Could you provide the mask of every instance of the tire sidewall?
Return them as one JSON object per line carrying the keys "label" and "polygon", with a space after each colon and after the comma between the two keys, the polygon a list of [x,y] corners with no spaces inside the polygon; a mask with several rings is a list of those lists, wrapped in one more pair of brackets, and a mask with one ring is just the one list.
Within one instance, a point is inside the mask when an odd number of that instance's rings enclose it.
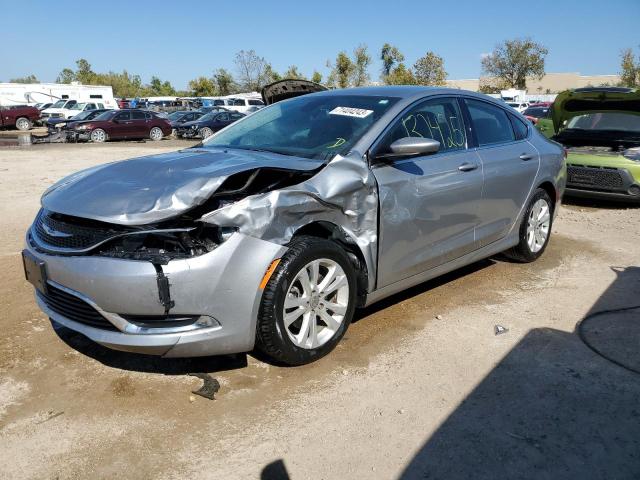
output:
{"label": "tire sidewall", "polygon": [[[276,273],[269,283],[275,281],[275,293],[273,305],[272,320],[276,320],[274,332],[287,363],[294,365],[306,364],[321,358],[333,350],[343,337],[351,321],[355,310],[356,298],[356,274],[348,256],[340,247],[328,241],[311,243],[312,247],[306,249],[289,261],[285,260],[286,264],[282,270],[277,269]],[[337,262],[343,269],[347,277],[349,288],[349,303],[345,315],[339,328],[331,339],[321,346],[314,349],[304,349],[294,344],[289,337],[283,319],[284,302],[291,283],[302,268],[312,261],[320,258],[326,258]]]}
{"label": "tire sidewall", "polygon": [[[520,229],[520,242],[521,250],[527,261],[534,261],[542,255],[546,249],[550,241],[552,231],[554,215],[554,205],[546,191],[542,189],[538,189],[531,198],[527,206]],[[541,199],[546,201],[550,211],[549,232],[542,248],[537,252],[532,252],[527,241],[527,227],[529,216],[535,203]]]}
{"label": "tire sidewall", "polygon": [[[200,135],[202,139],[206,139],[213,135],[213,130],[208,127],[204,127],[204,128],[200,130]],[[205,136],[205,132],[208,132],[208,135]]]}

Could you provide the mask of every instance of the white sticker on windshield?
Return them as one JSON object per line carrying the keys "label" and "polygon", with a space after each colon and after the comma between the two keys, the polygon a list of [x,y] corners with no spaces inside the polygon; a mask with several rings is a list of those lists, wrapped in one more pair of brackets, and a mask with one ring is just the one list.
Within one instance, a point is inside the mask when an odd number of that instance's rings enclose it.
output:
{"label": "white sticker on windshield", "polygon": [[330,111],[329,114],[347,116],[359,118],[365,118],[371,114],[373,110],[362,109],[358,108],[346,107],[339,106]]}

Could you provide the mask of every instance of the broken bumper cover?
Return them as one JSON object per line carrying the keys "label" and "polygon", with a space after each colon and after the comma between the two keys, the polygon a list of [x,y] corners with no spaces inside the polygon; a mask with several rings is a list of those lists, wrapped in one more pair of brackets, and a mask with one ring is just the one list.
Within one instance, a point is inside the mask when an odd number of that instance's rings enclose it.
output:
{"label": "broken bumper cover", "polygon": [[[162,317],[166,311],[159,299],[157,270],[150,262],[95,256],[62,256],[42,254],[27,243],[27,250],[45,264],[48,285],[57,291],[61,290],[74,301],[69,307],[62,301],[47,301],[47,295],[36,291],[36,299],[40,307],[52,320],[84,335],[96,342],[113,349],[171,357],[190,357],[245,352],[253,349],[257,315],[262,292],[259,285],[270,263],[287,249],[279,245],[236,233],[212,252],[185,260],[175,260],[162,267],[164,275],[169,279],[171,300],[174,304],[170,311],[171,315],[210,319],[201,325],[166,327],[155,321],[152,328],[135,323],[130,319],[153,316]],[[73,313],[88,308],[108,321],[108,328],[102,328],[89,323]]]}

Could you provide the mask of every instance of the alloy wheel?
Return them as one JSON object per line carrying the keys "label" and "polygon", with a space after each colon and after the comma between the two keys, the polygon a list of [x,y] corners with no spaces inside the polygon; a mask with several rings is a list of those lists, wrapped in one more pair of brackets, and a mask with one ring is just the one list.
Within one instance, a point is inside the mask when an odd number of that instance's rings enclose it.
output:
{"label": "alloy wheel", "polygon": [[536,253],[542,249],[547,241],[549,235],[549,231],[551,218],[551,212],[549,204],[546,200],[541,198],[534,203],[529,214],[527,224],[527,243],[529,248],[532,253]]}
{"label": "alloy wheel", "polygon": [[334,336],[340,327],[347,311],[349,299],[349,286],[347,277],[341,266],[336,262],[330,259],[323,258],[311,261],[297,273],[290,285],[284,301],[283,314],[284,325],[289,338],[296,346],[306,349],[313,349],[322,346]]}
{"label": "alloy wheel", "polygon": [[91,132],[91,140],[94,142],[104,142],[106,139],[106,135],[104,131],[99,129],[98,129]]}
{"label": "alloy wheel", "polygon": [[19,118],[16,123],[16,128],[20,130],[28,130],[29,128],[29,122],[27,119],[23,118]]}
{"label": "alloy wheel", "polygon": [[153,127],[150,132],[150,138],[155,141],[161,140],[163,136],[162,130],[161,129],[157,127]]}

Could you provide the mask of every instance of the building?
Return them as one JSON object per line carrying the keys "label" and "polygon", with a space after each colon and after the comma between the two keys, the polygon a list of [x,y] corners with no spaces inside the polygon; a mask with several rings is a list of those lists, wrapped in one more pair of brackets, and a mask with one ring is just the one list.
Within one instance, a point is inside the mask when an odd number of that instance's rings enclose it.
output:
{"label": "building", "polygon": [[[533,78],[527,79],[527,90],[530,95],[550,93],[558,93],[565,90],[584,87],[608,85],[613,86],[617,85],[620,81],[620,75],[596,75],[584,76],[576,72],[570,72],[568,73],[548,73],[540,80]],[[480,79],[461,79],[459,80],[447,80],[447,86],[474,91],[478,91],[480,83]]]}

